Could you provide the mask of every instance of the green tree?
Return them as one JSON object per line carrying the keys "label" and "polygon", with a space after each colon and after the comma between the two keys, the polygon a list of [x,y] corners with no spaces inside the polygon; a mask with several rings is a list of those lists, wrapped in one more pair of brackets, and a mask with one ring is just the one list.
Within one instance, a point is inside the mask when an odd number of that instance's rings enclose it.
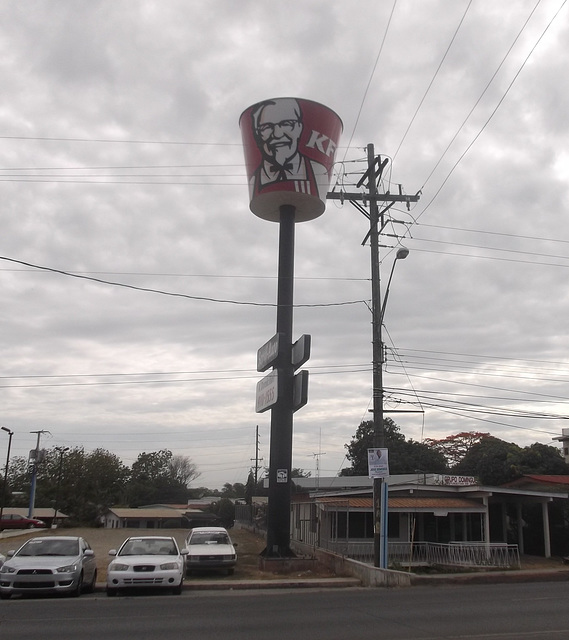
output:
{"label": "green tree", "polygon": [[476,476],[482,484],[496,486],[514,479],[522,474],[520,465],[522,449],[514,443],[510,443],[491,436],[483,439],[478,443],[472,446],[460,463],[453,468],[454,473]]}
{"label": "green tree", "polygon": [[539,443],[535,443],[524,448],[521,453],[519,464],[519,470],[522,474],[555,475],[569,475],[569,465],[567,465],[559,449],[556,447]]}
{"label": "green tree", "polygon": [[469,451],[473,445],[479,443],[482,439],[490,436],[490,433],[472,432],[463,432],[448,436],[442,439],[434,439],[428,438],[424,440],[424,444],[437,451],[443,454],[448,464],[451,468],[457,465],[465,456]]}
{"label": "green tree", "polygon": [[229,483],[225,483],[222,488],[221,493],[222,497],[230,499],[234,499],[245,498],[246,492],[246,486],[242,483],[235,483],[233,484]]}
{"label": "green tree", "polygon": [[209,506],[208,511],[215,514],[219,518],[221,526],[226,528],[230,528],[234,525],[235,515],[235,506],[232,500],[226,497],[222,497],[217,501],[213,503]]}
{"label": "green tree", "polygon": [[245,498],[246,504],[251,505],[253,498],[255,494],[255,481],[254,476],[252,471],[250,471],[247,480],[245,487]]}
{"label": "green tree", "polygon": [[184,502],[188,499],[187,475],[181,476],[176,471],[180,465],[173,465],[172,461],[174,457],[171,451],[163,449],[158,451],[148,453],[146,452],[141,453],[131,467],[130,479],[127,488],[127,499],[130,506],[137,507],[146,504]]}
{"label": "green tree", "polygon": [[[45,457],[37,466],[35,506],[55,508],[69,516],[69,524],[83,524],[94,525],[105,508],[122,500],[129,472],[117,456],[103,449],[87,453],[81,448],[62,450],[57,446],[45,451]],[[9,483],[12,492],[25,494],[12,503],[19,506],[28,506],[31,481],[27,458],[13,458],[9,468]]]}
{"label": "green tree", "polygon": [[[391,475],[410,473],[414,473],[418,471],[429,473],[445,473],[448,469],[444,455],[430,447],[412,440],[407,440],[393,420],[387,417],[384,421],[385,445],[389,452],[389,466]],[[345,445],[348,452],[346,456],[353,466],[342,470],[341,475],[368,476],[368,449],[373,448],[374,430],[374,421],[363,421],[359,426],[350,443]]]}

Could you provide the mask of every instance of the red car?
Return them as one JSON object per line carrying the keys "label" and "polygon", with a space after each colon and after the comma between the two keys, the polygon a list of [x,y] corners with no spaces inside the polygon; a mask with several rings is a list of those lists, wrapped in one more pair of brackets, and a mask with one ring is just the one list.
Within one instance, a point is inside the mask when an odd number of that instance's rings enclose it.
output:
{"label": "red car", "polygon": [[17,514],[3,514],[2,518],[0,521],[0,530],[9,529],[21,529],[44,528],[46,527],[45,522],[37,519],[24,517]]}

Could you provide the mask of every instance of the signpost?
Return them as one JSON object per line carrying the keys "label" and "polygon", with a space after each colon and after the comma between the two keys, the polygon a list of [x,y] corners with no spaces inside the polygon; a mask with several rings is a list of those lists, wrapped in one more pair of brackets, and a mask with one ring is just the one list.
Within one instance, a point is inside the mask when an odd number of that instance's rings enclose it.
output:
{"label": "signpost", "polygon": [[295,370],[307,362],[310,356],[311,344],[311,336],[307,334],[303,334],[292,346],[292,364]]}
{"label": "signpost", "polygon": [[277,403],[279,396],[279,379],[278,370],[274,370],[257,383],[256,394],[256,412],[261,413],[267,410]]}
{"label": "signpost", "polygon": [[296,411],[306,405],[308,401],[308,385],[309,373],[307,370],[303,370],[294,376],[293,399],[293,411]]}
{"label": "signpost", "polygon": [[257,371],[262,372],[266,370],[271,366],[276,365],[280,355],[280,346],[282,342],[282,334],[277,333],[257,351]]}

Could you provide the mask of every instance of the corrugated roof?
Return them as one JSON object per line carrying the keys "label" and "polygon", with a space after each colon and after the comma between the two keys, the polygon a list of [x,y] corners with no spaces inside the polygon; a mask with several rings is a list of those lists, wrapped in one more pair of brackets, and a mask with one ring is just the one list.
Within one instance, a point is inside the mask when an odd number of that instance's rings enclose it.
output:
{"label": "corrugated roof", "polygon": [[[33,517],[37,519],[50,518],[54,516],[55,512],[53,508],[44,508],[34,507],[33,512]],[[23,517],[27,517],[29,509],[27,507],[23,508],[17,507],[10,507],[6,506],[4,509],[4,514],[12,513],[17,514]],[[58,509],[57,514],[57,518],[67,518],[69,517]]]}
{"label": "corrugated roof", "polygon": [[186,510],[181,510],[169,508],[110,508],[109,511],[120,518],[146,518],[150,519],[155,518],[181,518]]}

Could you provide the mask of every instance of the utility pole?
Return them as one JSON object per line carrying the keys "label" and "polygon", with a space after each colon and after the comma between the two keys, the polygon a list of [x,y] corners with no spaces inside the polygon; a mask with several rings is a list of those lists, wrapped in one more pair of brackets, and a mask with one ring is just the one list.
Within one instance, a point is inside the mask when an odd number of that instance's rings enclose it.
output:
{"label": "utility pole", "polygon": [[[396,195],[388,193],[382,194],[378,193],[378,184],[389,159],[375,156],[374,145],[370,143],[367,147],[367,170],[355,186],[359,189],[367,181],[367,193],[357,192],[353,193],[333,192],[327,194],[327,198],[343,201],[348,200],[369,219],[370,227],[363,244],[369,239],[371,250],[372,309],[373,409],[373,448],[385,448],[384,412],[383,401],[383,351],[382,330],[383,312],[385,308],[381,298],[380,253],[379,238],[386,224],[385,213],[397,202],[408,204],[419,201],[419,194],[411,196],[400,194]],[[382,478],[373,478],[374,551],[374,567],[387,568],[387,485]],[[380,212],[378,206],[380,202],[387,204]],[[369,211],[365,209],[366,202],[369,207]]]}
{"label": "utility pole", "polygon": [[43,430],[39,430],[30,432],[37,434],[37,441],[35,450],[30,451],[30,457],[32,469],[32,473],[29,502],[28,518],[33,518],[35,504],[35,500],[37,477],[37,470],[38,464],[43,460],[40,460],[40,441],[42,433],[49,433],[49,431]]}
{"label": "utility pole", "polygon": [[63,466],[63,458],[65,453],[69,451],[69,447],[55,447],[55,450],[59,453],[58,476],[57,480],[55,502],[54,507],[53,526],[57,527],[57,518],[59,502],[60,491],[61,481]]}
{"label": "utility pole", "polygon": [[[254,476],[255,486],[257,486],[258,478],[259,462],[263,460],[263,458],[259,458],[259,427],[257,424],[256,429],[256,444],[255,455],[254,462],[255,460],[254,472]],[[250,460],[253,461],[253,459]]]}
{"label": "utility pole", "polygon": [[8,443],[6,459],[6,464],[4,472],[4,479],[3,490],[2,503],[0,506],[0,521],[2,518],[4,509],[6,505],[7,497],[8,470],[9,466],[12,439],[14,432],[8,428],[3,425],[0,429],[8,433],[9,438]]}

